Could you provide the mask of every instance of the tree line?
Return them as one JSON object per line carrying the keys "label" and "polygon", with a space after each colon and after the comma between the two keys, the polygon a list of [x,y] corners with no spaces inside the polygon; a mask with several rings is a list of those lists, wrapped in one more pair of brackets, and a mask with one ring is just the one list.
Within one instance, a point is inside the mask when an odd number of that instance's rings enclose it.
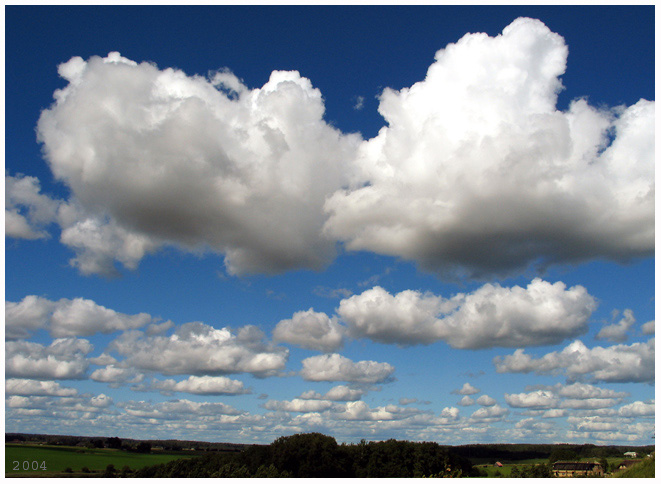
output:
{"label": "tree line", "polygon": [[174,477],[202,477],[206,478],[221,477],[239,478],[244,477],[287,477],[291,478],[352,477],[386,478],[391,477],[458,477],[479,476],[478,472],[468,460],[448,451],[447,447],[431,442],[418,443],[393,439],[381,442],[361,442],[357,444],[338,444],[334,438],[318,433],[307,433],[278,438],[268,446],[251,446],[239,453],[229,454],[219,453],[188,459],[182,459],[159,465],[147,467],[135,472],[135,477],[169,478]]}

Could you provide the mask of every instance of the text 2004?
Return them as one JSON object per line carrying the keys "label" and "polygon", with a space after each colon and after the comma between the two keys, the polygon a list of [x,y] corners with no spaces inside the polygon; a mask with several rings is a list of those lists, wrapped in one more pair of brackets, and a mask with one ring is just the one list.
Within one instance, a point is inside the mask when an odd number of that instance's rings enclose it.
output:
{"label": "text 2004", "polygon": [[13,461],[13,471],[21,471],[19,470],[27,471],[31,470],[35,471],[42,470],[44,471],[47,470],[45,461],[40,462],[36,461]]}

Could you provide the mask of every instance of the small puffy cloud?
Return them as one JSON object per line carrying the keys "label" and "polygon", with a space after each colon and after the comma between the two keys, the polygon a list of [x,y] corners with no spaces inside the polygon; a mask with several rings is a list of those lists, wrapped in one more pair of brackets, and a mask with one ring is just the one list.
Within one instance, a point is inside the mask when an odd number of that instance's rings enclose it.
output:
{"label": "small puffy cloud", "polygon": [[[113,399],[105,394],[96,395],[84,394],[86,395],[66,396],[59,396],[55,397],[51,396],[10,396],[7,400],[7,407],[12,410],[16,409],[23,410],[28,410],[37,415],[59,419],[66,418],[78,420],[85,420],[90,418],[90,414],[98,414],[105,411],[114,404]],[[18,413],[25,415],[24,411]]]}
{"label": "small puffy cloud", "polygon": [[251,373],[257,376],[265,376],[272,375],[283,369],[288,357],[288,350],[265,341],[263,332],[253,326],[247,326],[240,329],[235,335],[227,328],[217,329],[199,322],[182,324],[169,336],[161,335],[149,336],[139,331],[126,332],[110,343],[109,348],[126,357],[122,362],[124,366],[143,371],[154,371],[169,375],[216,376],[235,373]]}
{"label": "small puffy cloud", "polygon": [[369,384],[382,383],[390,381],[395,370],[393,366],[387,363],[382,363],[374,361],[363,361],[355,362],[341,355],[334,353],[307,358],[302,361],[303,368],[300,375],[306,380],[311,381],[343,381],[364,384]]}
{"label": "small puffy cloud", "polygon": [[301,394],[300,399],[306,399],[327,400],[334,401],[355,401],[360,400],[365,393],[365,390],[357,388],[351,388],[345,385],[338,385],[333,387],[323,395],[320,394],[314,391],[308,391]]}
{"label": "small puffy cloud", "polygon": [[495,399],[487,395],[481,395],[481,396],[477,398],[476,402],[478,405],[485,406],[492,406],[496,404],[497,403]]}
{"label": "small puffy cloud", "polygon": [[352,291],[346,288],[332,288],[324,286],[316,286],[312,291],[316,296],[332,299],[342,298],[346,298],[352,295]]}
{"label": "small puffy cloud", "polygon": [[640,401],[636,401],[630,404],[625,405],[621,407],[618,411],[619,415],[625,417],[650,417],[655,415],[655,403],[653,399],[651,403],[647,403]]}
{"label": "small puffy cloud", "polygon": [[630,328],[634,325],[636,321],[631,310],[627,308],[623,313],[623,318],[617,323],[606,326],[599,331],[595,337],[597,339],[604,339],[616,342],[623,342],[627,339]]}
{"label": "small puffy cloud", "polygon": [[78,392],[75,388],[63,387],[59,383],[52,381],[44,381],[21,379],[12,379],[5,380],[5,391],[6,395],[17,395],[28,396],[32,395],[41,396],[56,396],[67,397],[76,395]]}
{"label": "small puffy cloud", "polygon": [[159,247],[159,243],[142,234],[133,232],[125,228],[112,219],[91,213],[74,201],[62,207],[60,211],[61,242],[70,248],[76,253],[76,257],[70,260],[70,265],[77,268],[84,275],[97,274],[108,276],[117,276],[119,272],[115,265],[116,260],[129,269],[135,269],[140,261],[147,253],[153,252]]}
{"label": "small puffy cloud", "polygon": [[177,392],[201,395],[234,395],[250,393],[247,389],[244,388],[243,382],[222,376],[189,376],[187,380],[177,381],[172,379],[162,380],[153,380],[148,388],[140,388],[143,389],[157,390],[167,394]]}
{"label": "small puffy cloud", "polygon": [[647,342],[628,345],[618,345],[607,347],[599,347],[589,348],[579,340],[574,341],[562,350],[549,353],[539,358],[535,358],[525,353],[523,349],[518,349],[511,355],[494,358],[494,364],[498,373],[523,373],[534,372],[540,374],[564,372],[568,377],[573,379],[586,378],[596,381],[611,382],[654,382],[654,338]]}
{"label": "small puffy cloud", "polygon": [[610,398],[584,398],[580,399],[565,399],[560,403],[561,408],[582,409],[587,409],[591,410],[595,409],[610,408],[620,403],[620,399]]}
{"label": "small puffy cloud", "polygon": [[134,369],[117,367],[113,364],[96,370],[91,373],[90,378],[95,381],[117,385],[125,383],[137,383],[143,379],[144,375],[137,373]]}
{"label": "small puffy cloud", "polygon": [[21,239],[37,239],[50,237],[45,229],[49,224],[56,222],[58,209],[60,202],[40,193],[40,184],[38,178],[20,175],[14,176],[5,175],[5,236]]}
{"label": "small puffy cloud", "polygon": [[384,407],[370,408],[364,401],[346,402],[343,411],[336,411],[332,417],[338,420],[359,421],[386,421],[399,420],[418,412],[414,409],[410,412],[393,405],[389,405]]}
{"label": "small puffy cloud", "polygon": [[528,419],[523,419],[516,423],[515,426],[516,429],[524,429],[534,431],[548,431],[553,428],[553,424],[546,422],[540,422],[533,418],[526,418]]}
{"label": "small puffy cloud", "polygon": [[550,410],[546,410],[542,415],[542,418],[558,418],[565,417],[567,414],[567,410],[563,409],[548,409]]}
{"label": "small puffy cloud", "polygon": [[399,404],[402,405],[407,405],[412,404],[418,402],[418,399],[416,398],[400,398],[399,400]]}
{"label": "small puffy cloud", "polygon": [[58,67],[59,74],[69,84],[54,93],[55,103],[41,113],[36,131],[54,176],[68,186],[83,215],[64,229],[61,241],[78,252],[73,262],[83,273],[113,273],[113,259],[132,269],[146,253],[170,244],[187,251],[210,250],[223,254],[229,273],[276,272],[299,268],[321,268],[333,260],[336,242],[322,234],[325,198],[347,183],[348,166],[361,140],[359,135],[341,133],[324,121],[324,105],[321,92],[297,72],[274,71],[265,86],[250,90],[232,73],[224,69],[206,78],[170,68],[162,70],[148,62],[137,63],[114,52],[103,58],[95,56],[85,60],[76,56]]}
{"label": "small puffy cloud", "polygon": [[642,325],[642,333],[645,335],[654,335],[655,333],[655,321],[653,320]]}
{"label": "small puffy cloud", "polygon": [[88,361],[92,364],[102,366],[114,365],[119,362],[115,358],[110,355],[106,353],[102,353],[102,354],[96,357],[88,358]]}
{"label": "small puffy cloud", "polygon": [[472,386],[470,383],[466,382],[467,383],[464,383],[461,389],[456,389],[452,391],[453,394],[466,395],[473,395],[480,392],[480,390]]}
{"label": "small puffy cloud", "polygon": [[655,102],[641,100],[631,107],[593,108],[584,98],[573,101],[567,111],[556,110],[557,94],[562,88],[560,77],[565,73],[568,50],[563,38],[535,19],[518,18],[494,38],[482,33],[469,34],[438,52],[424,79],[399,91],[385,89],[380,97],[379,112],[388,124],[374,137],[361,144],[356,162],[359,173],[353,185],[328,197],[326,233],[344,242],[349,250],[366,250],[416,261],[425,269],[455,276],[482,277],[515,273],[531,266],[580,261],[599,257],[622,261],[654,253]]}
{"label": "small puffy cloud", "polygon": [[17,378],[52,380],[84,379],[89,364],[85,357],[92,351],[93,347],[87,340],[74,338],[60,338],[55,340],[48,346],[33,342],[21,341],[8,341],[5,345],[5,377],[10,378]]}
{"label": "small puffy cloud", "polygon": [[613,390],[601,388],[593,385],[579,382],[576,382],[569,385],[558,385],[555,389],[556,393],[561,397],[577,399],[606,398],[625,398],[628,394],[625,392],[617,392]]}
{"label": "small puffy cloud", "polygon": [[404,345],[429,344],[442,339],[454,348],[473,349],[498,346],[509,347],[556,344],[568,338],[576,337],[586,331],[589,317],[596,308],[596,300],[581,286],[568,288],[562,282],[550,283],[536,278],[525,288],[518,286],[506,288],[496,284],[486,284],[472,293],[460,294],[448,299],[438,296],[407,290],[393,296],[379,286],[341,301],[337,313],[347,323],[350,335],[354,337],[366,337],[378,342]]}
{"label": "small puffy cloud", "polygon": [[538,390],[533,392],[527,393],[511,394],[505,393],[504,398],[509,406],[519,408],[547,408],[556,406],[558,402],[557,397],[550,391]]}
{"label": "small puffy cloud", "polygon": [[135,417],[156,419],[159,420],[184,420],[192,416],[219,416],[223,415],[234,416],[240,415],[242,413],[231,406],[218,402],[196,402],[184,399],[165,402],[155,403],[140,401],[135,401],[117,402],[116,406],[123,409],[129,415]]}
{"label": "small puffy cloud", "polygon": [[269,410],[277,411],[296,412],[304,413],[315,412],[319,412],[330,409],[333,405],[332,402],[324,400],[295,399],[291,401],[279,401],[271,400],[266,402],[263,407]]}
{"label": "small puffy cloud", "polygon": [[57,301],[50,301],[44,298],[30,295],[17,303],[7,301],[5,305],[6,331],[6,338],[13,339],[20,337],[25,338],[33,331],[40,328],[46,328],[53,337],[59,338],[75,336],[88,336],[98,333],[109,333],[139,328],[153,321],[149,314],[126,315],[97,304],[93,301],[84,298],[66,299],[61,299]]}
{"label": "small puffy cloud", "polygon": [[273,332],[273,340],[293,344],[303,348],[321,351],[327,353],[335,351],[343,345],[344,329],[335,318],[330,318],[324,313],[315,312],[312,308],[308,310],[296,312],[291,319],[282,320],[276,326]]}
{"label": "small puffy cloud", "polygon": [[477,410],[471,414],[470,418],[474,420],[483,421],[496,421],[500,420],[509,413],[509,410],[500,406],[497,404],[487,407],[483,407]]}
{"label": "small puffy cloud", "polygon": [[461,399],[457,404],[457,405],[464,406],[470,406],[475,404],[475,400],[469,396],[467,395],[466,395],[461,398]]}

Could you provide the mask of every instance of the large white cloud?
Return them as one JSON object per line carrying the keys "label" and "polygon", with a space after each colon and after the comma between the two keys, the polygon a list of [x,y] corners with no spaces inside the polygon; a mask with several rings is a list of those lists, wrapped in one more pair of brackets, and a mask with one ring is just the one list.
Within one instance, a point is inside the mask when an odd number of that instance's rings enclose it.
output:
{"label": "large white cloud", "polygon": [[583,333],[587,330],[588,319],[596,307],[596,300],[580,285],[568,289],[561,281],[554,284],[535,278],[526,288],[516,286],[508,288],[495,284],[486,284],[472,293],[457,295],[449,299],[415,291],[403,291],[393,296],[379,286],[341,301],[337,312],[348,325],[350,334],[355,337],[366,337],[382,343],[396,343],[401,345],[428,344],[442,339],[455,348],[481,348],[499,346],[510,347],[555,344]]}
{"label": "large white cloud", "polygon": [[372,384],[390,381],[395,370],[393,366],[385,362],[367,361],[363,361],[355,362],[341,355],[335,353],[306,358],[302,362],[303,368],[300,375],[306,380],[311,381],[339,381],[352,382],[362,384]]}
{"label": "large white cloud", "polygon": [[309,349],[318,350],[324,352],[330,352],[335,351],[343,345],[344,329],[335,318],[330,318],[325,313],[315,312],[312,308],[308,310],[296,312],[291,319],[282,320],[276,326],[273,332],[273,340],[285,342]]}
{"label": "large white cloud", "polygon": [[352,187],[335,193],[325,204],[330,216],[325,228],[328,234],[346,242],[348,249],[373,251],[417,261],[425,268],[455,275],[481,276],[509,274],[533,264],[561,263],[599,257],[621,260],[654,253],[654,103],[643,100],[628,108],[595,109],[579,98],[564,112],[556,110],[557,94],[562,87],[558,76],[564,75],[568,50],[562,38],[539,21],[521,17],[505,28],[501,35],[471,34],[437,52],[424,80],[399,91],[386,89],[380,97],[379,111],[388,124],[376,137],[362,143],[356,165],[363,171]]}
{"label": "large white cloud", "polygon": [[[302,267],[320,268],[334,257],[334,242],[321,234],[324,198],[344,184],[348,166],[361,139],[359,135],[345,135],[325,123],[322,94],[297,72],[274,71],[263,88],[250,90],[227,70],[209,78],[190,76],[172,68],[161,70],[147,61],[139,64],[112,52],[105,58],[93,57],[86,61],[77,56],[59,66],[58,72],[69,84],[55,93],[55,103],[41,114],[37,131],[53,174],[71,188],[74,201],[89,215],[69,225],[61,240],[75,249],[89,271],[104,271],[113,256],[130,267],[147,251],[168,243],[190,250],[210,249],[224,253],[229,272],[273,272]],[[110,246],[98,246],[98,234],[108,231],[110,226],[116,241]],[[140,249],[124,262],[120,257],[128,244],[138,244]]]}
{"label": "large white cloud", "polygon": [[589,349],[583,342],[576,340],[562,350],[548,353],[539,358],[535,358],[525,353],[523,349],[518,349],[511,355],[494,357],[494,364],[498,372],[526,373],[531,372],[542,374],[564,372],[569,378],[578,379],[585,378],[597,381],[610,382],[653,382],[655,373],[654,358],[654,338],[644,343],[634,343],[630,345],[616,345],[608,347],[597,346]]}
{"label": "large white cloud", "polygon": [[107,333],[139,328],[154,321],[146,312],[135,315],[126,315],[104,307],[88,299],[76,298],[72,300],[63,298],[55,302],[38,296],[29,295],[17,303],[6,301],[5,308],[6,339],[26,338],[33,331],[40,328],[47,328],[52,336],[58,338],[74,336],[89,336],[98,332]]}
{"label": "large white cloud", "polygon": [[[537,20],[521,18],[506,27],[501,35],[470,34],[438,51],[425,79],[400,91],[384,89],[378,108],[388,125],[366,142],[358,135],[342,133],[325,123],[322,93],[297,72],[274,71],[266,85],[251,90],[227,69],[206,78],[127,59],[115,52],[86,60],[76,57],[59,66],[59,73],[69,84],[54,94],[55,103],[41,114],[37,132],[54,175],[71,189],[72,197],[60,208],[61,241],[77,252],[72,263],[85,273],[113,273],[115,260],[132,269],[147,254],[171,243],[185,250],[211,250],[223,254],[230,273],[275,272],[296,268],[321,268],[334,258],[336,241],[343,241],[348,248],[404,257],[438,272],[472,276],[508,274],[534,264],[564,263],[596,258],[623,260],[654,253],[654,103],[642,100],[630,107],[592,108],[584,98],[574,101],[566,112],[555,109],[568,51],[563,39]],[[17,235],[40,236],[16,206],[12,204],[8,221]]]}
{"label": "large white cloud", "polygon": [[288,350],[265,341],[263,332],[253,326],[247,326],[240,329],[234,334],[226,328],[218,329],[199,322],[185,323],[176,329],[173,334],[166,336],[161,335],[149,336],[140,331],[128,331],[110,343],[109,348],[126,357],[122,362],[124,366],[145,371],[154,371],[169,375],[217,376],[234,373],[251,373],[257,376],[265,376],[272,375],[283,369],[288,357]]}

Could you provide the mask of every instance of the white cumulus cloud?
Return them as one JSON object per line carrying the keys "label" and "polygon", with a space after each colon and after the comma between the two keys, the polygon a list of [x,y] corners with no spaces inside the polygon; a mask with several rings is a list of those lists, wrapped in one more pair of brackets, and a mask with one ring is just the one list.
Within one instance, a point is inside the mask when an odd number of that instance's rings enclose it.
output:
{"label": "white cumulus cloud", "polygon": [[338,313],[347,324],[351,335],[355,337],[366,337],[382,343],[396,343],[402,345],[429,344],[442,339],[454,348],[471,349],[499,346],[508,347],[556,344],[568,338],[576,337],[586,331],[589,317],[596,308],[596,300],[581,286],[568,287],[562,282],[550,283],[536,278],[525,288],[518,286],[508,288],[495,284],[486,284],[469,294],[459,294],[449,299],[431,294],[408,290],[392,295],[378,286],[340,302]]}
{"label": "white cumulus cloud", "polygon": [[[459,276],[488,276],[515,273],[531,265],[578,261],[598,257],[622,260],[654,253],[654,102],[641,100],[633,106],[598,109],[590,106],[585,99],[576,99],[565,112],[556,109],[557,94],[562,88],[560,78],[565,72],[568,49],[563,39],[537,20],[519,17],[494,38],[482,33],[470,34],[438,51],[425,79],[399,91],[385,89],[380,97],[379,112],[387,123],[376,137],[362,143],[356,163],[361,171],[353,186],[335,193],[325,204],[330,216],[325,226],[326,233],[345,242],[348,249],[372,251],[416,261],[426,269]],[[615,139],[609,144],[609,133],[614,133]]]}
{"label": "white cumulus cloud", "polygon": [[5,391],[6,395],[17,395],[28,396],[32,395],[41,396],[57,396],[68,397],[76,395],[78,392],[75,388],[63,387],[59,383],[52,381],[43,381],[13,378],[5,380]]}
{"label": "white cumulus cloud", "polygon": [[504,397],[508,405],[512,407],[525,408],[545,408],[554,407],[558,402],[557,397],[550,391],[539,390],[529,393],[511,394],[505,393]]}
{"label": "white cumulus cloud", "polygon": [[53,380],[84,379],[89,363],[85,357],[93,350],[93,346],[86,339],[68,338],[58,338],[47,346],[35,342],[19,341],[9,341],[5,343],[5,377],[12,378]]}
{"label": "white cumulus cloud", "polygon": [[568,377],[573,379],[584,378],[606,382],[654,382],[654,338],[644,343],[634,343],[630,345],[616,345],[608,347],[600,347],[588,348],[583,342],[576,340],[560,351],[551,352],[539,358],[535,358],[525,353],[523,349],[518,349],[511,355],[494,357],[494,363],[498,372],[526,373],[531,372],[542,374],[564,372]]}
{"label": "white cumulus cloud", "polygon": [[[574,100],[565,112],[555,108],[569,52],[563,38],[537,20],[519,17],[494,38],[482,33],[469,34],[438,51],[423,80],[397,91],[386,87],[380,97],[379,112],[387,123],[372,140],[341,132],[325,122],[322,93],[296,71],[274,71],[263,87],[248,88],[227,68],[205,77],[124,58],[116,52],[86,60],[76,56],[59,66],[58,73],[68,84],[54,93],[55,103],[42,112],[36,130],[53,175],[70,189],[71,197],[60,208],[61,241],[77,253],[71,263],[85,273],[113,273],[115,261],[134,269],[145,255],[171,244],[187,252],[210,250],[223,255],[229,273],[280,272],[292,269],[325,267],[333,258],[338,240],[350,250],[366,250],[416,261],[427,269],[463,277],[516,273],[527,267],[602,258],[625,260],[654,253],[654,101],[641,100],[632,106],[592,108],[584,98]],[[7,231],[26,238],[44,236],[38,225],[52,219],[52,203],[39,197],[37,181],[24,179],[26,198],[9,191]]]}
{"label": "white cumulus cloud", "polygon": [[622,319],[617,323],[612,324],[605,326],[599,331],[595,337],[597,339],[604,339],[616,342],[623,342],[627,339],[630,328],[635,324],[636,320],[631,309],[624,310]]}
{"label": "white cumulus cloud", "polygon": [[114,52],[105,57],[73,58],[57,69],[68,85],[54,93],[55,103],[41,114],[38,124],[38,136],[53,174],[71,189],[73,201],[84,214],[64,228],[61,241],[78,251],[74,263],[84,272],[109,272],[113,258],[132,269],[145,253],[169,243],[186,250],[210,249],[223,254],[230,273],[275,272],[301,267],[320,268],[334,258],[334,242],[322,234],[324,199],[343,184],[361,136],[343,134],[323,121],[324,107],[321,92],[297,72],[274,71],[264,87],[249,90],[227,69],[209,77],[189,76],[177,69],[160,69],[148,62],[137,63]]}
{"label": "white cumulus cloud", "polygon": [[316,312],[312,309],[296,312],[291,319],[282,320],[276,326],[273,332],[273,340],[293,344],[303,348],[316,350],[328,353],[335,351],[343,345],[344,329],[335,318],[331,318],[324,313]]}
{"label": "white cumulus cloud", "polygon": [[38,178],[21,175],[13,176],[5,174],[5,236],[22,239],[37,239],[50,237],[44,228],[57,220],[57,214],[60,202],[40,193],[41,189]]}
{"label": "white cumulus cloud", "polygon": [[251,373],[257,376],[265,376],[272,375],[283,369],[288,357],[288,350],[265,341],[263,332],[253,326],[247,326],[239,329],[235,335],[227,328],[217,329],[199,322],[192,322],[181,325],[170,336],[160,335],[149,336],[139,331],[127,331],[112,342],[109,347],[127,358],[121,362],[124,366],[144,371],[154,371],[169,375],[217,376],[234,373]]}
{"label": "white cumulus cloud", "polygon": [[356,362],[336,353],[307,358],[302,361],[303,368],[300,375],[306,380],[311,381],[341,381],[367,384],[374,383],[381,383],[390,381],[395,370],[393,366],[385,362],[367,361],[362,361]]}
{"label": "white cumulus cloud", "polygon": [[75,336],[88,336],[98,333],[109,333],[142,327],[154,321],[148,314],[126,315],[97,304],[89,299],[80,298],[52,301],[38,296],[30,295],[25,297],[18,303],[6,301],[5,306],[6,330],[6,339],[26,338],[33,331],[40,328],[46,328],[53,337],[60,338]]}
{"label": "white cumulus cloud", "polygon": [[175,381],[174,379],[158,380],[153,380],[149,386],[140,390],[157,390],[167,394],[174,392],[178,392],[201,395],[234,395],[250,393],[247,389],[244,388],[243,382],[223,376],[190,376],[186,379],[181,381]]}

